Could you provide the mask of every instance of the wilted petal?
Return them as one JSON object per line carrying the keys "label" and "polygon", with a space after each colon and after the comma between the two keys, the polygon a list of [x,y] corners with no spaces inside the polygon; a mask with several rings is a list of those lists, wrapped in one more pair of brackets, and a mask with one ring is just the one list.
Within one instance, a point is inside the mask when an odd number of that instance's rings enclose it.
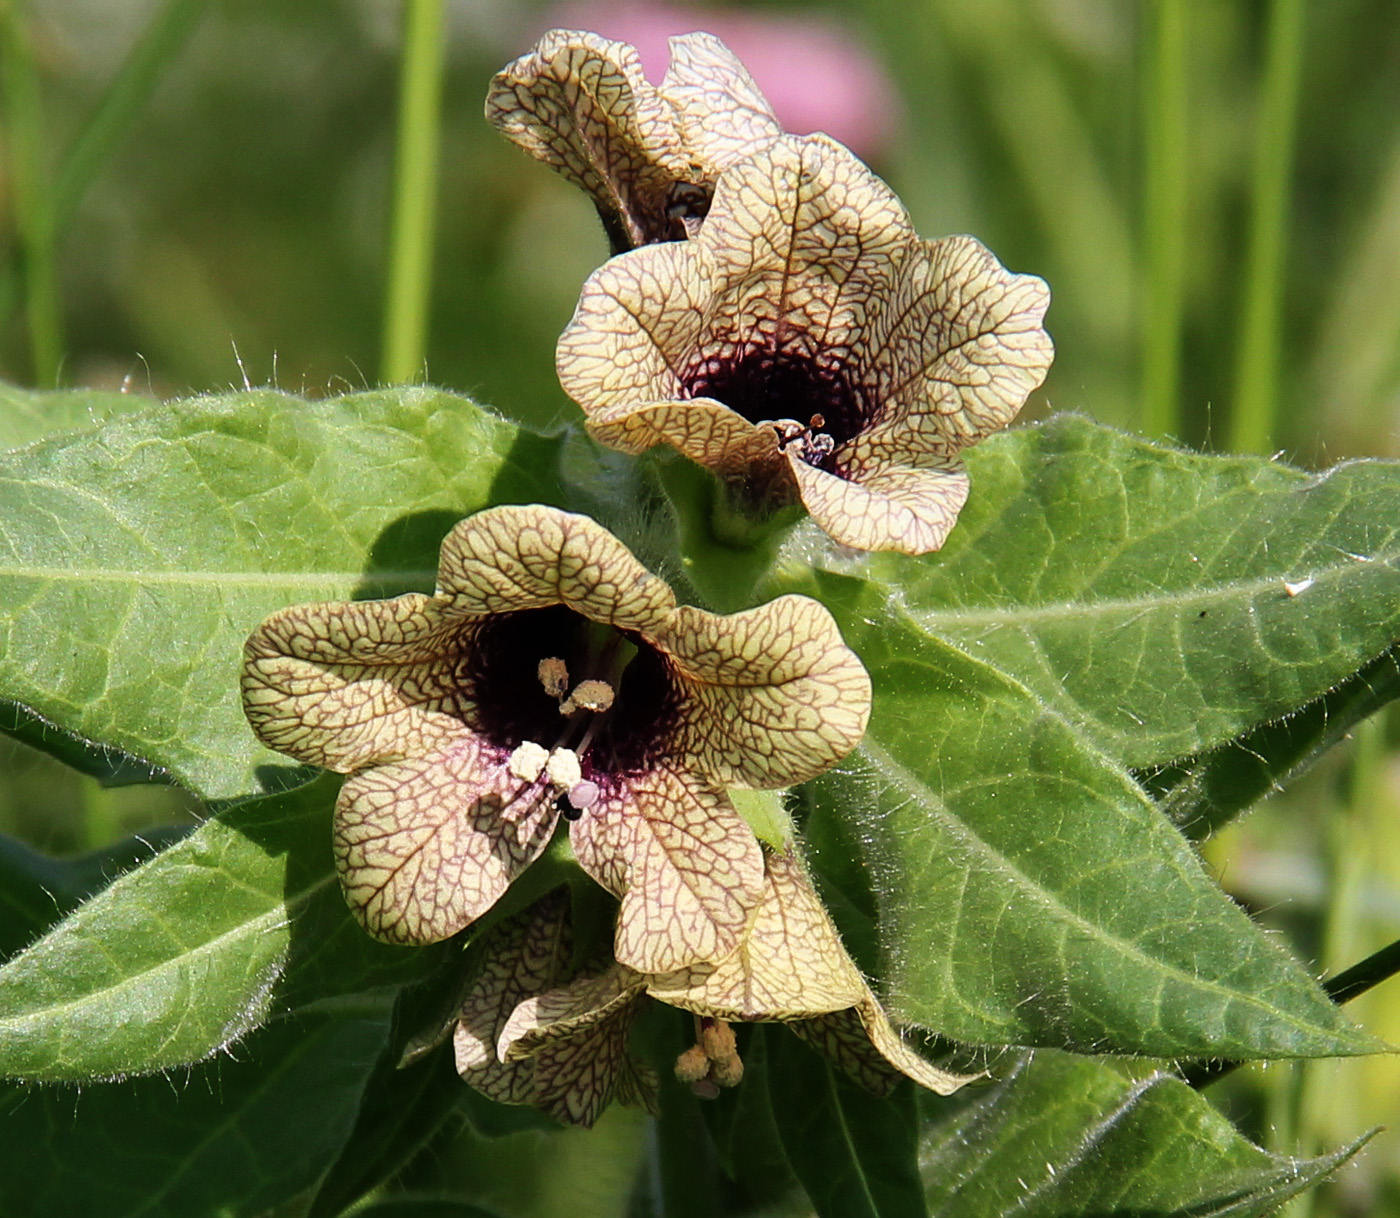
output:
{"label": "wilted petal", "polygon": [[938,1068],[909,1048],[894,1029],[877,1001],[867,993],[864,1002],[857,1007],[790,1024],[793,1031],[831,1059],[847,1074],[876,1095],[887,1095],[905,1076],[941,1095],[948,1095],[984,1075],[959,1075]]}
{"label": "wilted petal", "polygon": [[669,38],[670,63],[659,91],[675,106],[682,142],[688,152],[714,174],[743,157],[758,151],[784,133],[769,103],[739,59],[715,36],[701,31]]}
{"label": "wilted petal", "polygon": [[646,80],[637,52],[630,46],[581,31],[555,30],[544,35],[533,50],[510,64],[493,78],[486,102],[486,118],[513,142],[588,192],[607,222],[620,224],[628,246],[680,236],[667,216],[670,187],[689,176],[690,170],[672,108]]}
{"label": "wilted petal", "polygon": [[462,1003],[453,1038],[456,1068],[465,1080],[491,1099],[510,1104],[533,1103],[536,1091],[533,1069],[527,1064],[502,1062],[496,1055],[497,1041],[512,1013],[523,999],[556,985],[569,965],[572,949],[568,889],[559,889],[494,928],[481,945],[482,967]]}
{"label": "wilted petal", "polygon": [[634,47],[586,32],[555,30],[493,78],[486,105],[486,117],[512,141],[591,194],[616,252],[636,246],[684,238],[704,217],[716,177],[725,167],[782,134],[766,100],[738,60],[712,34],[694,33],[670,39],[671,65],[659,89],[647,82]]}
{"label": "wilted petal", "polygon": [[499,1061],[512,1062],[531,1057],[548,1045],[578,1035],[606,1022],[621,1010],[641,997],[645,987],[645,979],[624,966],[613,964],[601,973],[580,977],[566,985],[532,994],[517,1005],[500,1031],[495,1048]]}
{"label": "wilted petal", "polygon": [[765,892],[738,950],[712,968],[691,969],[649,978],[646,988],[653,998],[696,1013],[724,1020],[799,1020],[856,1006],[868,997],[867,985],[849,957],[794,851],[767,854]]}
{"label": "wilted petal", "polygon": [[571,840],[580,865],[622,901],[614,951],[618,962],[640,972],[661,973],[724,957],[736,948],[763,887],[763,856],[753,833],[725,797],[698,784],[691,776],[664,763],[650,772],[628,778],[607,792],[571,827]]}
{"label": "wilted petal", "polygon": [[912,555],[923,554],[940,548],[958,517],[969,490],[968,477],[958,461],[934,457],[923,458],[917,467],[890,463],[919,457],[892,442],[883,455],[869,443],[860,443],[865,459],[859,467],[852,461],[842,475],[833,474],[794,457],[790,461],[802,501],[815,522],[839,544],[862,550],[893,550]]}
{"label": "wilted petal", "polygon": [[509,774],[504,757],[477,738],[468,735],[441,752],[374,768],[349,779],[337,802],[334,836],[336,864],[350,909],[373,936],[387,942],[417,944],[437,941],[456,933],[490,908],[513,880],[547,845],[557,818],[552,788],[538,782],[527,786]]}
{"label": "wilted petal", "polygon": [[675,745],[691,766],[725,786],[782,787],[809,780],[847,754],[861,739],[869,717],[871,682],[857,655],[844,645],[837,625],[825,607],[808,597],[784,596],[756,608],[722,617],[686,607],[679,607],[657,639],[681,675],[692,683],[691,696]]}
{"label": "wilted petal", "polygon": [[646,632],[660,625],[675,606],[674,594],[666,583],[646,570],[620,541],[588,517],[538,505],[510,505],[482,511],[456,525],[444,541],[438,577],[439,596],[449,598],[454,611],[479,616],[562,604],[589,618],[625,629]]}
{"label": "wilted petal", "polygon": [[456,678],[455,661],[470,623],[446,613],[431,598],[412,594],[385,601],[300,605],[280,611],[264,621],[246,642],[242,684],[244,708],[252,728],[264,744],[304,762],[342,772],[436,750],[462,734],[471,704]]}
{"label": "wilted petal", "polygon": [[611,1097],[627,1062],[626,1040],[644,994],[640,977],[615,966],[600,976],[581,978],[570,985],[525,999],[519,1004],[500,1033],[496,1054],[503,1063],[530,1067],[534,1078],[535,1092],[532,1102],[558,1119],[577,1125],[591,1126]]}

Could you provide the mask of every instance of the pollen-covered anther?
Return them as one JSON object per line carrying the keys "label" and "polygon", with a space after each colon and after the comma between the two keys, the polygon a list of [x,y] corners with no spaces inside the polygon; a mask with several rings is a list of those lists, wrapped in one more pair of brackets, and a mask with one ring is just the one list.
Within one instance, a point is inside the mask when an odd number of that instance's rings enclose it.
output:
{"label": "pollen-covered anther", "polygon": [[579,757],[574,751],[566,748],[557,748],[549,755],[546,767],[546,772],[552,785],[561,792],[568,792],[581,782],[582,774]]}
{"label": "pollen-covered anther", "polygon": [[729,1022],[711,1017],[701,1017],[700,1043],[710,1063],[709,1077],[720,1087],[730,1088],[736,1086],[742,1079],[744,1070],[742,1061],[739,1056],[734,1032]]}
{"label": "pollen-covered anther", "polygon": [[710,1062],[702,1045],[697,1043],[690,1046],[677,1057],[674,1067],[674,1072],[677,1080],[692,1087],[707,1078],[710,1068]]}
{"label": "pollen-covered anther", "polygon": [[539,660],[538,671],[539,679],[546,693],[553,698],[563,698],[568,688],[569,676],[567,666],[562,658],[554,657],[547,657]]}
{"label": "pollen-covered anther", "polygon": [[733,1088],[742,1081],[744,1070],[733,1029],[727,1021],[710,1016],[697,1016],[695,1020],[697,1041],[677,1058],[674,1069],[678,1081],[688,1084],[697,1098],[716,1099],[720,1088]]}
{"label": "pollen-covered anther", "polygon": [[607,682],[595,679],[588,679],[580,682],[569,697],[559,707],[561,714],[569,715],[580,709],[600,713],[610,709],[615,699],[615,690]]}
{"label": "pollen-covered anther", "polygon": [[526,740],[514,749],[508,760],[507,767],[512,776],[526,783],[534,783],[544,771],[549,759],[549,752],[542,745]]}

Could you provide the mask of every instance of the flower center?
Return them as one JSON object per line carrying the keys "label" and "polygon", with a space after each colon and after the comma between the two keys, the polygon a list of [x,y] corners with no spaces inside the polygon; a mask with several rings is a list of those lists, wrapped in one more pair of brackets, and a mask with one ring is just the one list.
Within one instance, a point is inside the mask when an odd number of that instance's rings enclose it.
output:
{"label": "flower center", "polygon": [[842,366],[830,361],[820,361],[802,353],[758,347],[723,356],[710,356],[693,364],[681,378],[691,396],[715,398],[754,424],[772,424],[777,434],[781,449],[793,449],[808,463],[830,469],[835,450],[859,433],[867,421],[861,397]]}
{"label": "flower center", "polygon": [[[664,755],[677,718],[679,695],[666,658],[635,634],[596,623],[561,605],[494,615],[478,627],[461,675],[476,709],[477,728],[493,745],[514,756],[526,743],[538,746],[549,760],[538,767],[560,791],[586,783],[580,796],[589,805],[616,777],[648,770]],[[577,758],[578,774],[568,771],[568,755]],[[522,754],[513,764],[524,768],[532,764]]]}

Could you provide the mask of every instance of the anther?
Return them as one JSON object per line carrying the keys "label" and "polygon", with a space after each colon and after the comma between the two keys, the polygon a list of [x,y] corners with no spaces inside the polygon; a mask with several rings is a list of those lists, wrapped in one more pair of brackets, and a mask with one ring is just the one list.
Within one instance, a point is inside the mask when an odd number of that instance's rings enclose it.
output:
{"label": "anther", "polygon": [[532,783],[537,780],[545,769],[550,756],[547,750],[537,743],[525,740],[510,755],[507,765],[512,776],[523,782]]}
{"label": "anther", "polygon": [[537,669],[539,679],[546,693],[552,698],[562,698],[567,691],[569,678],[568,669],[563,659],[556,657],[547,657],[540,660]]}
{"label": "anther", "polygon": [[545,767],[551,784],[562,792],[568,792],[583,779],[578,755],[568,748],[556,748],[549,756]]}
{"label": "anther", "polygon": [[559,709],[561,714],[569,715],[580,709],[601,713],[609,709],[614,702],[615,694],[611,685],[601,680],[589,679],[580,682],[568,699],[561,703]]}

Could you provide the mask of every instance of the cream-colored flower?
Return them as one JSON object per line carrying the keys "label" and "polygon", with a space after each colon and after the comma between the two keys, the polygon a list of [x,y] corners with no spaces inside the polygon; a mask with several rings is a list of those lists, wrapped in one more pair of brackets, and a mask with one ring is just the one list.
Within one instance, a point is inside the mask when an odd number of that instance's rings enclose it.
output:
{"label": "cream-colored flower", "polygon": [[[262,742],[299,760],[350,775],[338,798],[334,831],[335,860],[350,908],[371,934],[390,943],[425,943],[451,936],[484,913],[546,846],[562,813],[580,865],[621,901],[615,958],[643,972],[664,972],[728,956],[738,944],[764,886],[760,845],[724,793],[727,788],[779,788],[809,779],[832,765],[860,740],[870,711],[870,680],[821,604],[793,595],[726,617],[685,606],[612,535],[588,518],[534,505],[495,507],[458,523],[443,543],[436,595],[291,607],[268,618],[247,641],[242,685],[245,712]],[[581,701],[577,690],[590,681],[608,685],[615,695],[605,708],[596,686]],[[573,711],[561,715],[561,689],[572,690]]]}
{"label": "cream-colored flower", "polygon": [[1041,322],[1050,297],[1043,280],[1007,272],[985,247],[966,235],[922,242],[895,195],[850,152],[824,136],[784,136],[725,170],[705,222],[693,241],[638,249],[611,260],[590,277],[556,354],[561,384],[585,411],[590,432],[603,443],[633,453],[666,443],[724,477],[753,508],[801,500],[817,523],[842,545],[923,554],[942,545],[969,492],[958,452],[1007,424],[1046,375],[1054,350]]}
{"label": "cream-colored flower", "polygon": [[715,36],[697,32],[670,39],[671,63],[659,88],[647,82],[634,47],[585,32],[555,29],[492,79],[485,114],[509,139],[591,194],[616,253],[653,242],[681,239],[694,230],[707,211],[716,178],[725,167],[776,138],[782,131],[769,105],[740,62]]}
{"label": "cream-colored flower", "polygon": [[617,964],[554,989],[539,989],[522,999],[503,1023],[494,1024],[497,1060],[502,1066],[533,1060],[558,1051],[561,1044],[578,1046],[589,1029],[606,1029],[634,1016],[636,1006],[649,997],[695,1014],[698,1044],[677,1062],[677,1074],[693,1085],[734,1086],[743,1073],[727,1025],[736,1022],[779,1021],[831,1058],[844,1071],[876,1094],[887,1094],[904,1076],[944,1096],[977,1077],[954,1074],[936,1067],[904,1043],[842,945],[837,932],[810,883],[793,846],[783,851],[765,851],[765,890],[739,948],[717,964],[650,976]]}

